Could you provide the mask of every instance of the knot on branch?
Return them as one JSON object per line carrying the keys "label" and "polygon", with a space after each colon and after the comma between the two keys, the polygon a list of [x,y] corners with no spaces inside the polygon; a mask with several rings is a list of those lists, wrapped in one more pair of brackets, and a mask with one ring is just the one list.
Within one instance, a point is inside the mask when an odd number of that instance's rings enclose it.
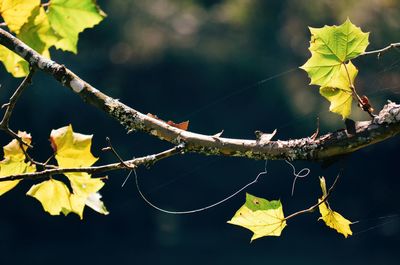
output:
{"label": "knot on branch", "polygon": [[383,108],[380,112],[378,116],[374,117],[373,122],[373,123],[378,124],[380,124],[387,123],[387,124],[399,122],[400,120],[400,105],[388,100],[388,102]]}

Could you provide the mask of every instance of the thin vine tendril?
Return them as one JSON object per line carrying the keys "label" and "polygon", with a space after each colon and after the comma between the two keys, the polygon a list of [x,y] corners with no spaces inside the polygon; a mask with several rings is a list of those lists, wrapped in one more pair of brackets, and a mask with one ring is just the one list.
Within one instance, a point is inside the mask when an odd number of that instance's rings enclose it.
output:
{"label": "thin vine tendril", "polygon": [[294,179],[292,185],[291,195],[293,196],[295,189],[295,185],[298,178],[303,178],[307,177],[310,173],[311,171],[310,169],[306,167],[307,168],[303,168],[298,172],[296,174],[296,169],[294,165],[290,162],[287,160],[284,161],[291,166],[293,171]]}
{"label": "thin vine tendril", "polygon": [[163,209],[159,207],[154,204],[145,196],[140,188],[138,179],[138,175],[136,171],[137,170],[131,170],[134,172],[135,176],[136,187],[139,194],[142,199],[150,206],[155,209],[164,213],[170,214],[177,215],[191,214],[204,211],[210,209],[219,205],[231,199],[250,186],[258,182],[259,178],[263,175],[267,174],[267,161],[269,160],[266,160],[264,168],[264,171],[260,172],[253,181],[245,185],[241,188],[232,194],[225,198],[217,202],[207,206],[200,208],[192,210],[184,211],[171,211]]}

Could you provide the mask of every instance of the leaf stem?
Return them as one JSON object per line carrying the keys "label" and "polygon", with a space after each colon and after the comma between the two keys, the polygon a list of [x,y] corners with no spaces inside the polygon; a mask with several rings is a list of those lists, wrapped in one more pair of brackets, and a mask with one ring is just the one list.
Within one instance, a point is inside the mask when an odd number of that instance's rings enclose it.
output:
{"label": "leaf stem", "polygon": [[308,208],[303,210],[301,210],[291,214],[284,218],[285,221],[302,214],[309,213],[313,212],[319,205],[327,201],[327,200],[336,186],[337,182],[340,177],[342,173],[342,169],[336,177],[335,180],[332,185],[329,189],[326,196],[323,197],[322,200]]}
{"label": "leaf stem", "polygon": [[346,64],[347,63],[343,63],[348,79],[353,96],[358,102],[358,105],[372,117],[370,118],[374,118],[375,116],[371,111],[371,109],[369,108],[365,108],[365,104],[361,98],[358,94],[352,81],[347,67]]}

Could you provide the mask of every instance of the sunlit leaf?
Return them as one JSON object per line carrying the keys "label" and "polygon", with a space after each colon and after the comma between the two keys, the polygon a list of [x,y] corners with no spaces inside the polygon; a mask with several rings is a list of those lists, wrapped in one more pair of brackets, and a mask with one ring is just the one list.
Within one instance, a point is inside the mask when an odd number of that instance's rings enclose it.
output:
{"label": "sunlit leaf", "polygon": [[[321,216],[319,219],[324,221],[327,226],[330,227],[334,229],[339,233],[343,234],[346,238],[350,235],[352,235],[352,232],[350,228],[350,224],[352,224],[352,222],[343,217],[341,214],[332,210],[327,202],[325,201],[319,205],[319,209]],[[322,176],[320,179],[321,188],[323,192],[323,197],[319,199],[319,203],[320,202],[327,196],[325,180]]]}
{"label": "sunlit leaf", "polygon": [[339,70],[334,77],[330,81],[326,83],[325,87],[331,87],[350,92],[352,91],[351,86],[354,85],[354,81],[358,73],[358,71],[356,67],[351,63],[353,62],[348,62],[348,63],[340,65],[340,69]]}
{"label": "sunlit leaf", "polygon": [[26,76],[29,72],[29,66],[27,62],[22,58],[18,55],[4,47],[4,46],[0,45],[0,60],[4,65],[7,71],[15,77],[17,78]]}
{"label": "sunlit leaf", "polygon": [[323,87],[321,88],[320,89],[320,94],[325,97],[325,98],[331,102],[329,110],[332,112],[342,115],[343,119],[347,118],[350,114],[351,113],[352,101],[352,96],[351,92],[346,91],[335,88],[329,87]]}
{"label": "sunlit leaf", "polygon": [[79,215],[82,220],[83,214],[84,206],[87,205],[88,198],[92,196],[98,192],[104,185],[104,183],[101,179],[97,178],[92,178],[86,175],[83,176],[71,175],[67,178],[69,178],[73,191],[70,198],[71,204],[71,211]]}
{"label": "sunlit leaf", "polygon": [[63,209],[63,213],[66,215],[72,212],[75,213],[80,216],[80,219],[83,219],[83,214],[85,206],[87,206],[100,213],[106,215],[110,214],[109,213],[106,208],[104,204],[100,199],[101,199],[101,195],[98,193],[93,193],[88,196],[89,197],[80,196],[73,194],[70,195],[70,202],[71,208],[69,209]]}
{"label": "sunlit leaf", "polygon": [[[97,160],[90,151],[91,147],[92,135],[86,135],[74,132],[71,125],[69,125],[52,131],[50,137],[51,143],[56,155],[55,157],[60,168],[83,167],[88,167],[94,164]],[[74,172],[72,173],[64,173],[70,181],[73,192],[70,197],[70,201],[71,207],[68,209],[64,209],[63,213],[66,214],[73,212],[79,215],[82,220],[83,216],[84,206],[86,205],[103,214],[107,214],[104,204],[100,201],[100,197],[97,197],[98,191],[104,186],[104,182],[99,178],[92,178],[88,173],[80,172]]]}
{"label": "sunlit leaf", "polygon": [[[25,156],[24,152],[19,143],[16,139],[13,139],[10,143],[3,147],[4,154],[4,158],[15,158],[18,160],[24,160]],[[29,145],[30,144],[32,139],[30,134],[29,134],[24,131],[23,132],[19,131],[18,135],[22,140],[25,143]],[[27,146],[24,145],[23,147],[25,151],[27,150]]]}
{"label": "sunlit leaf", "polygon": [[87,199],[85,203],[88,206],[94,210],[102,214],[106,215],[110,214],[109,213],[101,199],[102,196],[98,193],[92,193]]}
{"label": "sunlit leaf", "polygon": [[[7,176],[33,172],[37,171],[35,165],[31,165],[29,162],[25,162],[25,155],[19,144],[17,140],[13,139],[10,143],[3,147],[4,155],[4,159],[0,163],[0,178]],[[12,189],[22,180],[14,180],[12,181],[6,181],[0,182],[0,196]],[[27,144],[31,144],[31,136],[25,132],[19,132],[18,134]]]}
{"label": "sunlit leaf", "polygon": [[45,211],[52,215],[59,215],[63,210],[67,209],[71,209],[70,198],[70,193],[67,186],[63,182],[53,179],[49,179],[51,180],[44,181],[31,187],[27,194],[28,195],[33,197],[40,201]]}
{"label": "sunlit leaf", "polygon": [[10,30],[18,34],[22,26],[26,23],[32,12],[34,8],[40,6],[40,0],[0,0],[0,15],[4,20]]}
{"label": "sunlit leaf", "polygon": [[[51,28],[46,14],[42,6],[38,6],[33,9],[29,18],[21,28],[17,36],[21,40],[40,54],[46,57],[50,57],[49,48],[55,44],[60,39]],[[0,48],[0,61],[2,61],[5,66],[7,71],[15,77],[22,77],[27,75],[29,71],[29,65],[25,60],[18,55],[2,46]]]}
{"label": "sunlit leaf", "polygon": [[51,27],[63,38],[57,42],[55,46],[60,49],[77,53],[78,34],[87,28],[90,28],[102,21],[105,16],[105,13],[101,11],[93,0],[51,0],[48,12]]}
{"label": "sunlit leaf", "polygon": [[343,119],[347,118],[351,114],[352,101],[353,95],[351,87],[358,72],[354,65],[350,61],[349,63],[340,65],[340,71],[336,74],[335,78],[331,79],[325,87],[320,87],[320,94],[326,98],[327,100],[331,102],[329,110],[332,112],[342,115]]}
{"label": "sunlit leaf", "polygon": [[332,79],[336,77],[341,70],[341,65],[363,53],[368,45],[369,44],[368,39],[369,33],[362,32],[360,28],[352,24],[348,18],[341,26],[326,26],[322,28],[310,28],[311,38],[309,50],[311,51],[311,57],[301,68],[307,72],[311,80],[311,84],[319,85],[323,87],[328,86]]}
{"label": "sunlit leaf", "polygon": [[49,20],[43,7],[39,6],[34,9],[26,24],[24,24],[19,33],[17,37],[39,53],[42,54],[48,54],[48,49],[56,43],[60,38],[53,30],[50,26]]}
{"label": "sunlit leaf", "polygon": [[62,213],[65,215],[67,215],[72,212],[73,213],[77,214],[80,218],[81,220],[83,219],[83,215],[85,204],[86,199],[85,198],[74,194],[70,194],[69,199],[70,204],[70,208],[64,208],[62,209]]}
{"label": "sunlit leaf", "polygon": [[[57,161],[60,168],[81,167],[85,167],[93,165],[98,159],[92,155],[91,151],[91,147],[92,135],[86,135],[78,133],[73,132],[72,126],[70,125],[54,130],[52,130],[50,136],[51,143],[56,155],[55,157]],[[70,175],[75,175],[75,173],[71,173]]]}
{"label": "sunlit leaf", "polygon": [[74,194],[85,197],[88,197],[90,194],[95,193],[101,189],[104,185],[104,183],[101,179],[97,178],[90,178],[83,176],[77,176],[70,178],[71,185],[74,192]]}
{"label": "sunlit leaf", "polygon": [[235,225],[241,226],[250,230],[254,233],[251,239],[251,241],[261,237],[268,236],[280,236],[282,231],[286,225],[286,221],[284,216],[281,202],[276,200],[275,201],[271,201],[248,194],[246,194],[246,201],[244,205],[239,209],[233,217],[228,223]]}

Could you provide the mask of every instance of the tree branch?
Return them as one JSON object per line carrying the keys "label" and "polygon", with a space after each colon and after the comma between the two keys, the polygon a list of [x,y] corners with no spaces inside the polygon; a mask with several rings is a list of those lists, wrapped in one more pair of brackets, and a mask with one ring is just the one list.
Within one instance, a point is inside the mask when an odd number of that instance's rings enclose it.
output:
{"label": "tree branch", "polygon": [[77,172],[85,172],[89,174],[95,174],[118,170],[123,169],[134,169],[141,165],[150,165],[160,160],[177,154],[183,151],[183,144],[174,147],[165,151],[159,153],[141,157],[126,161],[99,166],[86,167],[68,168],[54,168],[48,169],[41,171],[8,176],[4,177],[0,177],[0,182],[17,180],[26,179],[38,179],[54,175]]}
{"label": "tree branch", "polygon": [[386,52],[391,49],[393,48],[397,48],[400,47],[400,43],[393,43],[389,45],[388,46],[381,49],[374,50],[370,51],[367,51],[360,55],[365,55],[378,54],[378,59],[382,53]]}
{"label": "tree branch", "polygon": [[344,130],[326,134],[314,139],[309,137],[284,141],[279,140],[267,142],[257,140],[225,138],[200,134],[175,128],[160,120],[142,113],[101,92],[80,78],[64,66],[42,56],[5,30],[0,29],[0,44],[15,52],[29,62],[31,66],[49,74],[61,83],[76,93],[86,102],[103,111],[114,118],[130,132],[137,131],[142,131],[174,144],[185,143],[185,151],[199,153],[207,155],[219,155],[245,157],[253,159],[267,159],[274,160],[278,159],[299,160],[324,160],[354,152],[359,149],[379,142],[394,136],[400,132],[400,105],[390,102],[386,105],[379,115],[371,121],[357,122],[355,134],[349,134]]}

